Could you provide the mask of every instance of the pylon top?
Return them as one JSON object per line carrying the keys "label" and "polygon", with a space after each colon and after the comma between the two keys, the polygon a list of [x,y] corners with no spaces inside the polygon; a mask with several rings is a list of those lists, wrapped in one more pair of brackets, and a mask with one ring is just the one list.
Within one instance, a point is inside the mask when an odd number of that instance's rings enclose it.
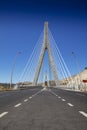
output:
{"label": "pylon top", "polygon": [[47,20],[44,24],[44,39],[45,49],[47,49],[48,37],[48,23]]}
{"label": "pylon top", "polygon": [[45,25],[48,25],[48,21],[45,21]]}

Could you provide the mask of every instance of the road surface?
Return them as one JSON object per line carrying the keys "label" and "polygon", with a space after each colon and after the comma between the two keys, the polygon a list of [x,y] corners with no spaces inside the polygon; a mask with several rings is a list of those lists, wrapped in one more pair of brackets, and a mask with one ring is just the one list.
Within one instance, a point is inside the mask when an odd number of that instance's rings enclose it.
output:
{"label": "road surface", "polygon": [[46,89],[48,90],[43,89],[43,90],[39,88],[34,88],[36,89],[18,90],[20,91],[8,92],[0,92],[0,130],[87,130],[87,94],[85,93],[68,91],[59,89],[52,88]]}

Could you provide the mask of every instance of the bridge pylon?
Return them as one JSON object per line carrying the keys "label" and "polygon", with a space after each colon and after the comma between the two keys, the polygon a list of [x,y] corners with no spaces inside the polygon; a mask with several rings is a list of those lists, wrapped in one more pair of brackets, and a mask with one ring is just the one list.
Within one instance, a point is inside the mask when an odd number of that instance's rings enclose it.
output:
{"label": "bridge pylon", "polygon": [[48,22],[45,22],[44,25],[44,37],[41,51],[38,63],[36,70],[35,77],[34,78],[33,85],[36,86],[37,84],[37,83],[39,76],[42,64],[44,59],[44,55],[46,50],[48,51],[48,56],[51,68],[54,76],[55,81],[57,88],[59,85],[59,81],[57,73],[56,68],[53,57],[50,45],[49,41],[48,32]]}

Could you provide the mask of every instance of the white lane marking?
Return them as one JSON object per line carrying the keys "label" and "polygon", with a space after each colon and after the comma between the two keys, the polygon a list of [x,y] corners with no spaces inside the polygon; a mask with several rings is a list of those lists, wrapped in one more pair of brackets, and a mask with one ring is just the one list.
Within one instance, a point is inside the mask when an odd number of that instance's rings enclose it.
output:
{"label": "white lane marking", "polygon": [[47,91],[48,90],[45,86],[41,91]]}
{"label": "white lane marking", "polygon": [[20,103],[19,103],[14,106],[14,107],[18,107],[22,104]]}
{"label": "white lane marking", "polygon": [[59,95],[58,98],[61,98]]}
{"label": "white lane marking", "polygon": [[58,96],[57,94],[51,91],[50,91],[53,95]]}
{"label": "white lane marking", "polygon": [[56,98],[58,95],[55,94]]}
{"label": "white lane marking", "polygon": [[0,118],[1,118],[7,114],[9,112],[4,112],[0,114]]}
{"label": "white lane marking", "polygon": [[41,90],[37,92],[28,98],[30,99],[34,97],[43,91],[43,89],[41,89]]}
{"label": "white lane marking", "polygon": [[87,113],[83,112],[84,111],[79,111],[79,113],[86,117],[87,117]]}
{"label": "white lane marking", "polygon": [[70,103],[66,103],[70,106],[73,107],[74,105]]}
{"label": "white lane marking", "polygon": [[33,97],[37,95],[42,92],[43,89],[41,89],[41,90],[31,96]]}
{"label": "white lane marking", "polygon": [[31,96],[28,98],[31,99],[33,97]]}
{"label": "white lane marking", "polygon": [[29,99],[25,99],[24,102],[27,102],[28,100]]}
{"label": "white lane marking", "polygon": [[38,94],[34,94],[34,95],[31,96],[33,97],[37,95]]}
{"label": "white lane marking", "polygon": [[67,101],[64,99],[62,99],[62,101]]}

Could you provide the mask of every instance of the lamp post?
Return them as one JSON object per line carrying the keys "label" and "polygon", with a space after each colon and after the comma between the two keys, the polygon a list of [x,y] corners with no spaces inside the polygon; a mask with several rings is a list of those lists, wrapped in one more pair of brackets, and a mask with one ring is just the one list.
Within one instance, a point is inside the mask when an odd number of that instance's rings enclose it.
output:
{"label": "lamp post", "polygon": [[12,66],[10,79],[10,89],[12,86],[12,80],[14,69],[18,55],[22,54],[20,53],[22,52],[17,52],[14,59]]}
{"label": "lamp post", "polygon": [[[78,76],[77,74],[78,78],[78,79],[79,85],[81,81],[80,72],[80,66],[78,62],[77,58],[74,52],[72,52],[72,54],[75,60],[78,72]],[[80,89],[80,88],[79,87],[79,89]]]}
{"label": "lamp post", "polygon": [[49,86],[48,85],[47,79],[48,77],[47,76],[47,72],[46,70],[45,77],[45,87]]}

